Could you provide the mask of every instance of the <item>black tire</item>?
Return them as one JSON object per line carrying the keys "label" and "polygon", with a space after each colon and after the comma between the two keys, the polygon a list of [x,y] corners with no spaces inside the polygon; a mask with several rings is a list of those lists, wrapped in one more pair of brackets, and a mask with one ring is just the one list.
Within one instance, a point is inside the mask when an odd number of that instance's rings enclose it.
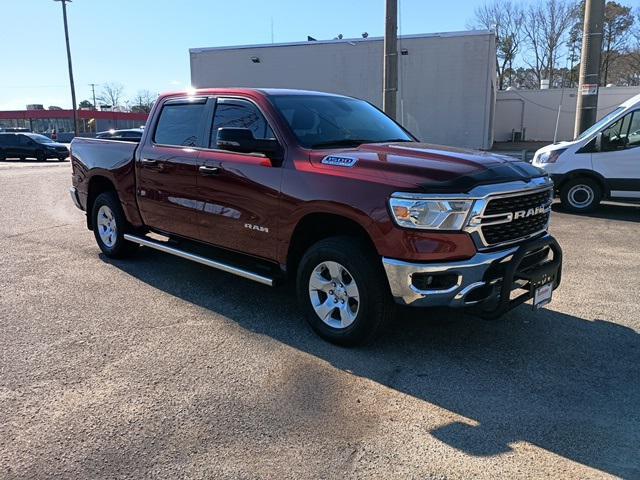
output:
{"label": "black tire", "polygon": [[61,162],[65,161],[67,157],[58,157],[58,161]]}
{"label": "black tire", "polygon": [[[318,335],[329,342],[345,346],[352,346],[365,343],[373,339],[392,314],[393,305],[386,277],[378,257],[366,243],[352,237],[343,236],[324,239],[310,247],[299,263],[296,282],[299,303],[305,312],[308,323]],[[349,278],[356,283],[358,294],[357,305],[351,305],[351,310],[357,310],[353,322],[344,328],[331,326],[321,318],[314,308],[310,286],[311,276],[326,262],[334,262],[345,268],[341,271],[346,279],[345,284],[350,284]],[[345,302],[336,300],[336,295],[331,295],[317,290],[316,304],[323,304],[320,294],[325,296],[330,309],[331,302],[337,302],[333,310],[327,315],[328,322],[340,322],[332,316],[341,316],[340,304]],[[354,300],[347,296],[347,306]],[[342,293],[347,292],[343,288]]]}
{"label": "black tire", "polygon": [[[94,235],[97,243],[100,248],[105,255],[111,258],[123,258],[134,252],[139,245],[125,240],[124,235],[129,229],[129,225],[125,217],[117,194],[112,191],[100,193],[94,202],[92,210],[92,222]],[[105,241],[101,235],[102,230],[98,216],[104,214],[104,212],[110,212],[112,217],[111,224],[115,223],[115,232],[111,229],[113,242],[109,244]],[[107,208],[101,212],[103,206]]]}
{"label": "black tire", "polygon": [[562,185],[560,192],[561,201],[563,208],[570,212],[579,213],[586,213],[591,212],[597,208],[602,198],[602,190],[598,182],[593,179],[586,177],[578,177],[569,180]]}
{"label": "black tire", "polygon": [[42,162],[47,160],[45,154],[43,153],[45,152],[40,151],[36,152],[36,160]]}

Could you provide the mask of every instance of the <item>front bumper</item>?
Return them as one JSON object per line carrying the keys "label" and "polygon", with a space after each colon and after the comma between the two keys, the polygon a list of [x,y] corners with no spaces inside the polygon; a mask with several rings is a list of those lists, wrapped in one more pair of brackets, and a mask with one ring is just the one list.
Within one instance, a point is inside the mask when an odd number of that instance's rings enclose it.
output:
{"label": "front bumper", "polygon": [[[397,303],[414,306],[474,307],[488,316],[499,315],[531,298],[535,286],[552,281],[555,289],[559,285],[561,276],[562,254],[560,247],[552,236],[548,235],[517,246],[494,252],[480,252],[470,259],[462,261],[441,263],[411,263],[383,257],[383,262],[393,297]],[[415,274],[446,275],[457,279],[450,288],[427,290],[416,288],[413,279]],[[527,292],[511,300],[511,292],[520,289]]]}

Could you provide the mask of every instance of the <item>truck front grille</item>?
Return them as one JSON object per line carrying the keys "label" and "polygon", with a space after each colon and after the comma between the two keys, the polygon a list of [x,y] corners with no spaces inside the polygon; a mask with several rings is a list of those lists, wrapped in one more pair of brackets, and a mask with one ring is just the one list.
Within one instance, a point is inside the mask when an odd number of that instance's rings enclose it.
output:
{"label": "truck front grille", "polygon": [[[550,212],[547,207],[552,203],[552,189],[542,191],[526,194],[490,199],[483,213],[484,218],[489,215],[512,214],[514,218],[508,222],[482,226],[481,230],[486,244],[490,246],[517,241],[545,231],[549,220]],[[517,216],[518,212],[524,212],[524,216]],[[535,212],[542,207],[546,211]]]}

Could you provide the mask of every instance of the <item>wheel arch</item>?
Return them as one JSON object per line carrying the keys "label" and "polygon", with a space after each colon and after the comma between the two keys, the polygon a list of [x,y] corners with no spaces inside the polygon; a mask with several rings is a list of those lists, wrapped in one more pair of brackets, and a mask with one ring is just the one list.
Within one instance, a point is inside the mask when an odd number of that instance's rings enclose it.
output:
{"label": "wheel arch", "polygon": [[292,233],[287,252],[286,265],[287,272],[294,274],[302,257],[307,249],[317,242],[324,239],[335,236],[348,236],[357,238],[363,241],[374,252],[378,251],[370,235],[364,226],[356,220],[340,214],[323,212],[308,213],[299,219]]}
{"label": "wheel arch", "polygon": [[113,191],[117,196],[117,191],[112,180],[105,176],[101,175],[95,175],[90,178],[88,188],[86,209],[87,227],[91,230],[93,230],[93,226],[92,213],[95,200],[100,194],[109,191]]}
{"label": "wheel arch", "polygon": [[609,197],[610,191],[607,180],[599,173],[593,170],[583,169],[576,170],[573,170],[563,175],[560,181],[555,186],[555,188],[559,193],[568,181],[578,178],[585,177],[596,181],[602,190],[602,194],[603,198]]}

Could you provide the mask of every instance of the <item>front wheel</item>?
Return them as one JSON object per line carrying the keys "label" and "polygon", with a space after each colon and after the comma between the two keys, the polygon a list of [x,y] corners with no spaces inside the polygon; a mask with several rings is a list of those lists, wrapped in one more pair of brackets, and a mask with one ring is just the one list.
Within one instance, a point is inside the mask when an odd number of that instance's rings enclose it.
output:
{"label": "front wheel", "polygon": [[104,192],[97,197],[93,205],[92,214],[92,222],[94,235],[98,245],[104,254],[111,258],[121,258],[126,256],[134,251],[139,246],[124,239],[124,234],[129,227],[121,207],[120,202],[115,192]]}
{"label": "front wheel", "polygon": [[37,152],[36,153],[36,160],[40,162],[42,162],[46,161],[46,157],[44,153],[45,152],[39,151]]}
{"label": "front wheel", "polygon": [[572,212],[579,213],[586,213],[595,210],[601,201],[602,193],[601,189],[597,182],[591,178],[579,177],[567,181],[562,187],[560,193],[561,201],[564,208]]}
{"label": "front wheel", "polygon": [[350,237],[333,237],[318,242],[307,251],[300,262],[297,277],[297,288],[299,301],[306,314],[308,323],[319,336],[332,343],[348,346],[360,344],[374,338],[390,315],[393,308],[386,278],[378,257],[365,243]]}

